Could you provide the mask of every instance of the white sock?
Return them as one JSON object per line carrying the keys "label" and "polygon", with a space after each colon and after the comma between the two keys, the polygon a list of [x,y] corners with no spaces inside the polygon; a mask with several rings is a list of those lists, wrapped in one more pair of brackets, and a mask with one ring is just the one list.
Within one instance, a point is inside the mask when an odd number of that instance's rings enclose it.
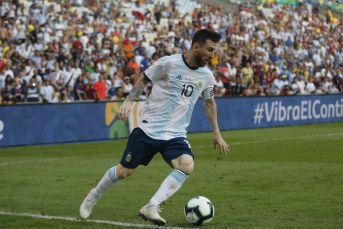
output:
{"label": "white sock", "polygon": [[164,180],[159,189],[156,193],[151,199],[149,203],[149,205],[153,205],[157,206],[161,203],[169,198],[180,189],[185,180],[187,179],[188,175],[180,170],[178,170],[174,169],[172,173]]}
{"label": "white sock", "polygon": [[119,180],[116,175],[116,166],[111,168],[105,173],[105,174],[101,180],[98,184],[96,188],[94,188],[91,192],[93,198],[98,199],[100,198],[103,193],[104,193],[118,182]]}

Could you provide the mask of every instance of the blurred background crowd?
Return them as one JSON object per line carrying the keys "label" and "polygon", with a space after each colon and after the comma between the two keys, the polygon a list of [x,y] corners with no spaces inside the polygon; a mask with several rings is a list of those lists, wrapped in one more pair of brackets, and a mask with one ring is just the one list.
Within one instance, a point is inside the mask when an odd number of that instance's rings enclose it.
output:
{"label": "blurred background crowd", "polygon": [[[319,14],[316,3],[309,1],[302,1],[296,6],[279,5],[273,2],[251,3],[240,4],[237,9],[227,12],[220,5],[194,2],[187,0],[109,0],[86,2],[75,0],[60,4],[45,1],[3,0],[1,5],[0,38],[0,104],[9,104],[21,102],[44,102],[48,103],[95,100],[123,100],[146,68],[165,55],[185,53],[191,48],[191,37],[197,30],[205,28],[214,30],[221,34],[222,39],[218,45],[218,49],[208,67],[212,70],[215,77],[214,93],[216,97],[245,96],[264,96],[326,94],[343,93],[343,48],[342,44],[343,24],[328,8],[327,14]],[[139,99],[146,99],[154,85],[149,84]]]}

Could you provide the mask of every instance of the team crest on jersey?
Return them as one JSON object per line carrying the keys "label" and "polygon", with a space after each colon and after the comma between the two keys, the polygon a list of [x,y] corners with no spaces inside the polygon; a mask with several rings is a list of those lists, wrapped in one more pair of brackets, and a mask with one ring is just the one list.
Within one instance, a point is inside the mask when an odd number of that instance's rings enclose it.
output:
{"label": "team crest on jersey", "polygon": [[126,157],[126,162],[130,162],[131,160],[131,156],[132,152],[129,151],[129,152]]}
{"label": "team crest on jersey", "polygon": [[198,81],[197,87],[200,88],[202,87],[202,81]]}

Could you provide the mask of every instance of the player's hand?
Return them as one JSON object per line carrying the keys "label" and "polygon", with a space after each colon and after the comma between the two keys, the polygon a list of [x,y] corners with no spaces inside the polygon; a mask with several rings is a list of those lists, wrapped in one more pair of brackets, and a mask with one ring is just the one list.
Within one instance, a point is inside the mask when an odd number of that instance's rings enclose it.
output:
{"label": "player's hand", "polygon": [[117,112],[117,118],[120,120],[125,121],[129,116],[131,112],[131,106],[132,102],[131,101],[127,101],[125,100],[123,104],[120,107]]}
{"label": "player's hand", "polygon": [[213,140],[214,145],[214,149],[216,149],[217,144],[218,145],[220,152],[220,154],[224,153],[226,155],[227,152],[229,152],[229,147],[227,143],[223,140],[220,134],[216,134],[218,135],[214,135]]}

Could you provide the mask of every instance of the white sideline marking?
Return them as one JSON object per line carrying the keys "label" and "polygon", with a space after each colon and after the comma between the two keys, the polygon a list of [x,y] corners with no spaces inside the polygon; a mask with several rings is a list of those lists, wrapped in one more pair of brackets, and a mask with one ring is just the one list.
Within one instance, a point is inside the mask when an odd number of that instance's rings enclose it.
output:
{"label": "white sideline marking", "polygon": [[118,226],[142,228],[157,228],[162,229],[160,228],[167,229],[183,229],[180,227],[168,227],[162,226],[162,227],[151,225],[141,224],[127,223],[119,222],[104,220],[82,220],[78,218],[66,217],[56,216],[42,215],[27,213],[20,213],[4,212],[0,211],[0,215],[22,216],[23,216],[42,219],[56,219],[69,221],[88,222],[103,224],[117,225]]}
{"label": "white sideline marking", "polygon": [[[339,132],[335,133],[320,134],[316,135],[309,135],[293,137],[283,138],[277,138],[262,140],[246,142],[238,142],[229,144],[229,146],[236,145],[254,144],[265,142],[274,141],[291,140],[302,138],[310,138],[315,137],[332,136],[339,135],[343,134],[343,132]],[[194,147],[197,148],[210,148],[214,146],[200,146],[198,147]]]}
{"label": "white sideline marking", "polygon": [[68,158],[55,158],[40,160],[30,161],[26,161],[10,162],[0,163],[0,165],[8,165],[17,164],[30,163],[39,162],[48,161],[52,161],[64,159],[68,159],[71,157],[66,157]]}

